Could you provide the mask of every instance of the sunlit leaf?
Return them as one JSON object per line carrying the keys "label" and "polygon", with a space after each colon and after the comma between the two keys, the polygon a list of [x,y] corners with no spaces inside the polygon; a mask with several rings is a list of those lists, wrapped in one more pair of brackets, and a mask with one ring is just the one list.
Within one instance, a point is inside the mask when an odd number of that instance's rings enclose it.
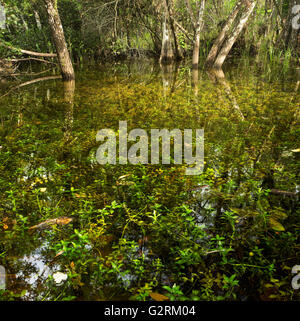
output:
{"label": "sunlit leaf", "polygon": [[156,301],[168,301],[169,299],[169,298],[161,294],[152,292],[153,293],[150,293],[151,298]]}
{"label": "sunlit leaf", "polygon": [[276,219],[270,218],[269,221],[269,223],[271,227],[274,231],[280,232],[285,231],[285,229],[282,224],[275,220]]}

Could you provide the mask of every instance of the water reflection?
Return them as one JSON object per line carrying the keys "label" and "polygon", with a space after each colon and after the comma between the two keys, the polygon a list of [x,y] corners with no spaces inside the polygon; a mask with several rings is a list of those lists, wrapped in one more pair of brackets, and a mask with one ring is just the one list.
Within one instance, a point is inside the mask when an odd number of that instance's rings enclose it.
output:
{"label": "water reflection", "polygon": [[29,81],[23,82],[20,84],[16,86],[11,87],[8,91],[1,96],[0,97],[1,98],[3,98],[8,95],[15,91],[15,90],[20,89],[27,86],[38,83],[50,80],[55,80],[63,78],[60,76],[47,76],[45,77],[37,78]]}
{"label": "water reflection", "polygon": [[71,80],[73,81],[65,81],[63,82],[64,88],[64,100],[66,104],[66,113],[64,125],[64,138],[67,142],[71,139],[72,135],[72,131],[74,119],[74,102],[75,84],[75,80]]}
{"label": "water reflection", "polygon": [[175,63],[173,64],[161,65],[162,84],[163,88],[164,95],[165,97],[170,93],[172,93],[179,87],[184,83],[182,81],[178,86],[177,82],[179,74],[180,67],[179,63]]}
{"label": "water reflection", "polygon": [[199,72],[198,68],[193,68],[192,71],[192,87],[194,90],[194,94],[197,98],[198,94],[199,88],[198,89],[199,81]]}
{"label": "water reflection", "polygon": [[[286,153],[286,157],[281,157],[282,151],[289,151],[296,140],[291,128],[284,125],[293,120],[295,128],[299,110],[295,106],[299,99],[298,78],[282,89],[273,84],[261,82],[255,75],[246,73],[232,79],[221,71],[191,71],[183,66],[174,65],[164,66],[144,63],[129,65],[119,64],[111,68],[79,71],[75,88],[75,82],[54,82],[36,81],[34,90],[28,82],[17,91],[12,90],[1,100],[1,148],[6,152],[11,149],[15,156],[3,160],[3,164],[9,164],[2,173],[3,191],[10,188],[8,183],[15,183],[24,195],[26,202],[22,203],[23,194],[16,194],[24,217],[28,218],[27,227],[52,217],[78,215],[80,204],[86,204],[80,210],[80,215],[86,215],[84,221],[77,220],[78,227],[86,228],[87,222],[95,217],[95,212],[88,207],[91,201],[97,205],[97,216],[102,208],[116,199],[121,202],[137,202],[134,196],[143,197],[143,193],[161,200],[164,207],[173,206],[172,192],[180,190],[180,183],[173,179],[175,171],[168,178],[168,169],[156,170],[149,174],[159,185],[166,184],[162,194],[157,186],[149,186],[143,181],[149,168],[144,168],[142,176],[132,168],[141,192],[135,190],[135,184],[120,186],[115,182],[127,172],[123,167],[106,168],[91,164],[91,155],[95,154],[95,133],[101,128],[108,128],[126,117],[134,127],[153,128],[205,128],[207,173],[211,186],[197,182],[198,186],[186,193],[198,224],[204,224],[208,228],[214,227],[228,208],[233,208],[243,215],[236,228],[241,229],[253,211],[246,208],[253,205],[253,198],[249,191],[253,183],[258,190],[266,177],[271,163],[279,170],[276,175],[270,171],[275,188],[285,180],[286,189],[298,191],[299,187],[289,178],[297,174],[293,162],[293,153]],[[49,234],[37,239],[29,235],[24,243],[24,235],[19,235],[19,239],[5,239],[5,233],[0,229],[1,246],[8,252],[7,268],[10,289],[27,289],[28,293],[23,299],[34,299],[46,296],[44,285],[49,276],[60,269],[58,264],[50,265],[55,253],[49,254]],[[151,261],[154,253],[159,256],[150,235],[148,244],[142,240],[143,250],[135,249],[134,259],[142,254]],[[10,200],[4,192],[0,202],[10,215],[15,215]],[[65,143],[77,137],[81,138],[76,143],[76,153],[70,148],[63,156],[59,154],[62,148],[68,148]],[[128,287],[136,279],[132,273],[120,274],[119,279]],[[139,241],[142,237],[140,230],[128,229],[127,239]],[[73,231],[71,226],[69,231],[58,235],[63,240]],[[248,102],[253,97],[260,102],[254,107]],[[101,252],[103,257],[114,251],[110,242],[107,253]],[[111,234],[119,223],[114,221]],[[278,207],[281,203],[277,198],[274,202]],[[45,192],[37,194],[41,187]],[[24,126],[19,132],[17,126]],[[57,79],[47,77],[43,80]],[[280,128],[274,128],[275,122]],[[286,209],[294,205],[287,204]],[[255,87],[260,81],[260,88]],[[26,110],[19,107],[26,105]],[[169,279],[167,274],[162,279]],[[97,242],[102,242],[99,236]]]}
{"label": "water reflection", "polygon": [[28,255],[26,255],[19,260],[18,259],[19,270],[15,276],[17,280],[22,280],[26,282],[22,286],[22,288],[27,290],[23,297],[24,300],[33,300],[37,299],[40,300],[44,299],[48,289],[45,285],[49,277],[53,275],[55,272],[60,271],[61,266],[55,263],[53,264],[46,259],[45,254],[50,245],[48,241],[46,241]]}
{"label": "water reflection", "polygon": [[241,119],[241,120],[245,120],[244,116],[237,102],[237,100],[234,94],[228,81],[227,80],[225,75],[222,69],[211,69],[206,71],[211,81],[216,84],[218,83],[221,84],[224,89],[225,92],[227,97],[230,101],[231,102],[233,107],[239,115]]}

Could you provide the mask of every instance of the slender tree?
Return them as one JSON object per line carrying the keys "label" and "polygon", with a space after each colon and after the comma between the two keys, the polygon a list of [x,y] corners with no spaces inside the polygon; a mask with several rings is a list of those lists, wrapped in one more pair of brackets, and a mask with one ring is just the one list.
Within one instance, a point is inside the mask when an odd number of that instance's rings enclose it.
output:
{"label": "slender tree", "polygon": [[244,11],[241,16],[241,17],[231,33],[232,34],[228,37],[218,55],[213,65],[213,67],[217,69],[221,68],[231,49],[246,24],[254,9],[257,3],[257,0],[253,0],[251,1],[245,1],[245,7]]}
{"label": "slender tree", "polygon": [[61,21],[58,10],[57,5],[57,0],[44,0],[47,10],[49,23],[51,31],[58,58],[62,76],[64,80],[71,80],[75,79],[75,75],[72,63],[69,52],[67,46]]}
{"label": "slender tree", "polygon": [[169,25],[170,19],[169,14],[167,1],[165,0],[164,1],[164,14],[163,29],[162,46],[161,51],[160,62],[163,64],[169,64],[173,62],[174,60],[174,53],[172,45],[171,37],[171,33]]}
{"label": "slender tree", "polygon": [[198,68],[199,60],[200,39],[201,33],[204,25],[204,21],[203,17],[204,17],[205,4],[205,0],[201,0],[200,5],[198,16],[198,19],[195,32],[195,36],[193,54],[193,58],[192,62],[193,68],[194,69]]}
{"label": "slender tree", "polygon": [[242,5],[243,1],[244,0],[239,0],[236,4],[233,10],[227,20],[221,31],[215,41],[206,59],[205,65],[209,67],[212,66],[217,56],[217,55],[221,48],[224,42],[225,38],[238,14]]}
{"label": "slender tree", "polygon": [[289,47],[295,49],[296,51],[299,46],[300,48],[300,31],[299,24],[300,4],[300,0],[292,0],[290,3],[288,15],[285,26],[284,31],[284,42],[285,48]]}
{"label": "slender tree", "polygon": [[179,45],[178,38],[177,40],[176,27],[174,22],[173,5],[174,5],[172,0],[165,0],[166,5],[167,7],[169,20],[170,26],[174,41],[175,56],[176,60],[181,60],[182,58],[182,54]]}

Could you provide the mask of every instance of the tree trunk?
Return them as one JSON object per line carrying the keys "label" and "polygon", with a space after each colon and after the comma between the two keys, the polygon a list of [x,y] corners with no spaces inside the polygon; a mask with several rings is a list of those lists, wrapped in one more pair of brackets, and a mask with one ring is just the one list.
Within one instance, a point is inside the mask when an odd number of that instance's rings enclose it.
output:
{"label": "tree trunk", "polygon": [[240,9],[243,1],[239,0],[235,6],[232,12],[228,18],[222,30],[219,34],[214,43],[208,55],[205,63],[208,67],[212,66],[216,58],[219,51],[222,46],[227,33],[228,33]]}
{"label": "tree trunk", "polygon": [[0,29],[5,29],[6,25],[6,15],[4,6],[0,3]]}
{"label": "tree trunk", "polygon": [[199,60],[200,39],[201,32],[203,28],[204,24],[204,19],[203,19],[205,7],[205,0],[202,0],[200,4],[198,19],[196,28],[194,44],[193,55],[192,65],[193,69],[197,69],[198,68]]}
{"label": "tree trunk", "polygon": [[286,21],[285,33],[284,36],[285,48],[291,47],[292,48],[296,50],[297,50],[297,46],[298,48],[300,44],[299,22],[299,18],[300,10],[299,11],[300,4],[300,0],[292,0],[290,4],[288,17]]}
{"label": "tree trunk", "polygon": [[163,64],[171,64],[174,60],[174,55],[171,41],[170,32],[168,25],[168,20],[166,14],[164,19],[163,26],[163,32],[162,47],[161,51],[160,62]]}
{"label": "tree trunk", "polygon": [[246,4],[246,8],[237,24],[234,28],[230,36],[226,41],[223,46],[216,59],[213,66],[216,70],[217,69],[221,68],[227,56],[237,39],[247,22],[255,7],[257,3],[257,0],[253,0],[251,3],[249,0],[249,4]]}
{"label": "tree trunk", "polygon": [[75,80],[75,75],[71,59],[68,51],[63,29],[60,17],[58,12],[57,5],[57,0],[44,0],[46,7],[48,15],[49,23],[52,34],[53,39],[57,54],[61,70],[61,73],[64,80]]}
{"label": "tree trunk", "polygon": [[176,60],[180,60],[183,58],[179,47],[179,43],[177,37],[176,30],[173,17],[173,13],[172,6],[173,8],[173,3],[170,4],[169,0],[165,0],[165,4],[167,8],[168,12],[169,23],[170,25],[174,41],[175,56]]}

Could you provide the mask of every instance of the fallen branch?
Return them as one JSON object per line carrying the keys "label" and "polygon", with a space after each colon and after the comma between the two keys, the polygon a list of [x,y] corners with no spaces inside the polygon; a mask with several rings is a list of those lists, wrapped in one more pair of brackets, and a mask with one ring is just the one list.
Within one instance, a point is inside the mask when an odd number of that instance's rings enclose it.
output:
{"label": "fallen branch", "polygon": [[30,61],[30,60],[46,63],[50,64],[57,65],[57,63],[50,61],[42,59],[30,57],[28,58],[13,59],[7,60],[13,62],[17,62]]}
{"label": "fallen branch", "polygon": [[48,57],[50,58],[57,57],[57,54],[51,53],[42,53],[26,50],[21,49],[10,46],[3,43],[0,43],[0,45],[4,46],[4,47],[9,49],[12,50],[20,52],[23,54],[24,54],[37,57]]}
{"label": "fallen branch", "polygon": [[295,192],[281,191],[283,190],[272,189],[270,192],[271,194],[280,195],[295,197],[299,194]]}

